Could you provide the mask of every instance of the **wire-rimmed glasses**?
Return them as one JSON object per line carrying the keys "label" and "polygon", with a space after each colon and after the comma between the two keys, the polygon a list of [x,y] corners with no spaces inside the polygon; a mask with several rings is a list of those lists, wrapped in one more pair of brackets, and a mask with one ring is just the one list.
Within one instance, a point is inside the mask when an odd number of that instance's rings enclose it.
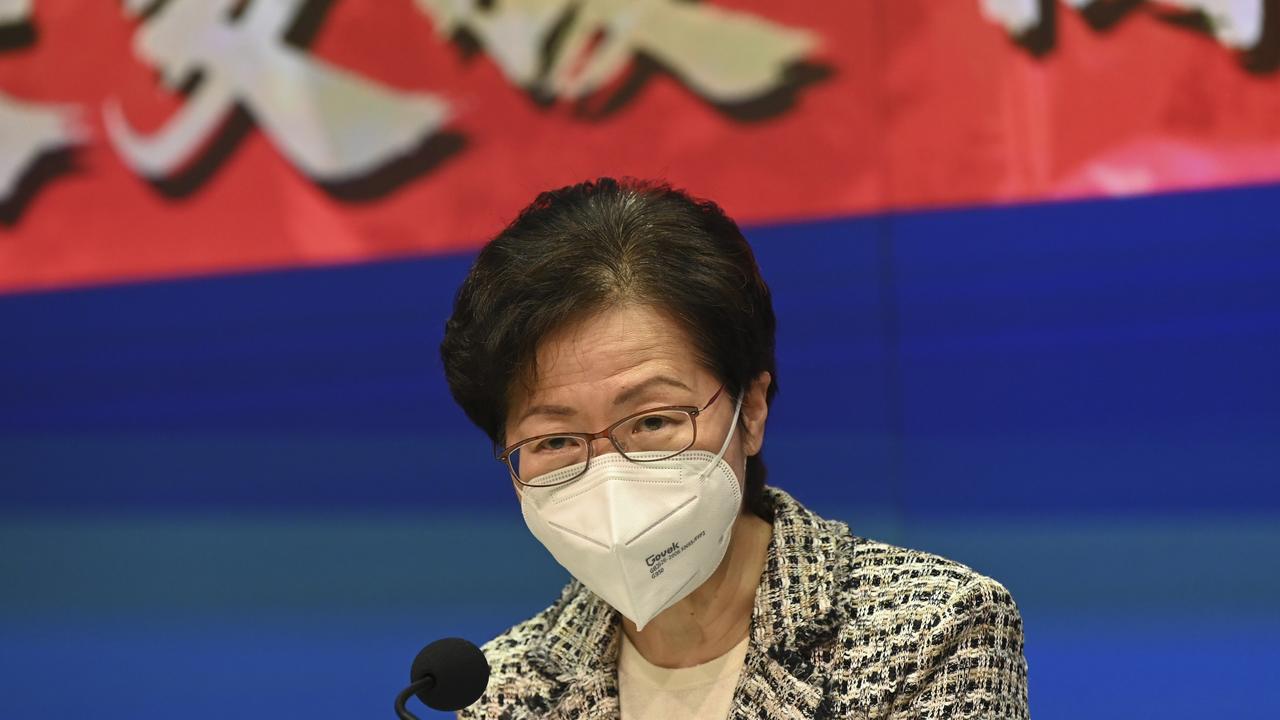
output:
{"label": "wire-rimmed glasses", "polygon": [[[722,384],[704,406],[664,406],[647,409],[628,415],[596,433],[552,433],[526,438],[502,450],[496,458],[506,464],[514,480],[522,485],[534,487],[549,487],[570,482],[585,474],[595,453],[593,441],[606,437],[618,452],[632,462],[651,462],[669,459],[693,447],[697,437],[696,419],[716,401],[725,388]],[[567,477],[562,474],[551,475],[557,471],[581,463],[580,471]]]}

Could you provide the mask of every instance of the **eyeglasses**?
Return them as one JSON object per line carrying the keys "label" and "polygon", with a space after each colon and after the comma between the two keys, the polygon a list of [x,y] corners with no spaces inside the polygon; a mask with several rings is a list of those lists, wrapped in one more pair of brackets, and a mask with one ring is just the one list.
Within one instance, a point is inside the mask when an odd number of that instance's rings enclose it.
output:
{"label": "eyeglasses", "polygon": [[[691,448],[697,439],[696,418],[712,405],[723,392],[723,384],[703,406],[662,406],[641,411],[622,418],[601,431],[593,433],[555,433],[530,437],[504,449],[496,458],[507,465],[513,478],[522,485],[534,487],[548,487],[568,483],[585,474],[594,455],[594,440],[607,437],[615,449],[631,462],[652,462],[669,459]],[[582,469],[568,477],[558,474],[548,479],[549,474],[582,463]],[[637,456],[638,453],[663,453],[656,456]]]}

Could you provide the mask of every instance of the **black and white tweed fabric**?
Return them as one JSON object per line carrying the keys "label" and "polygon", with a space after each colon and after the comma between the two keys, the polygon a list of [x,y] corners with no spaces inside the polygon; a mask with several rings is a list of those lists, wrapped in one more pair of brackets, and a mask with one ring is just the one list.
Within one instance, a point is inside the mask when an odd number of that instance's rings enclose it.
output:
{"label": "black and white tweed fabric", "polygon": [[[941,557],[853,536],[845,524],[819,518],[781,490],[766,490],[775,515],[768,560],[755,601],[748,653],[729,717],[733,720],[823,718],[945,719],[958,718],[1029,718],[1020,612],[1005,587],[965,566]],[[459,717],[500,719],[553,718],[588,720],[620,717],[616,662],[621,634],[617,613],[577,582],[570,582],[557,602],[535,617],[512,628],[483,647],[494,671],[485,695]]]}

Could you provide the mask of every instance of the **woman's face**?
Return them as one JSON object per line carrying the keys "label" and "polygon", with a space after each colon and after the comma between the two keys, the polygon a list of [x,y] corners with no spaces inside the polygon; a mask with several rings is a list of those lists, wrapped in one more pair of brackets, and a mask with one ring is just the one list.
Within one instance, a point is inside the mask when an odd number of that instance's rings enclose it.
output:
{"label": "woman's face", "polygon": [[[507,445],[531,436],[559,432],[597,432],[625,416],[653,407],[670,405],[703,406],[716,392],[722,382],[699,362],[695,351],[682,327],[661,313],[645,306],[623,305],[609,309],[547,335],[537,350],[537,375],[530,388],[515,387],[509,410],[505,436]],[[746,458],[759,451],[767,410],[764,397],[770,377],[764,372],[745,392],[741,422],[724,456],[742,484]],[[726,393],[697,418],[697,437],[693,448],[717,453],[726,438],[733,415],[734,400]],[[595,450],[597,456],[617,451],[607,439],[597,439]]]}

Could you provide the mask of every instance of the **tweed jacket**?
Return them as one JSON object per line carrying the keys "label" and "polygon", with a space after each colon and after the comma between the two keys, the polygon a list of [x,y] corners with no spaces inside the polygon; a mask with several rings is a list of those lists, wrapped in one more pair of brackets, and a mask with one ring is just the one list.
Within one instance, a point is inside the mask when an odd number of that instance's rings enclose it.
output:
{"label": "tweed jacket", "polygon": [[[819,518],[781,490],[765,490],[774,515],[767,562],[755,600],[746,660],[734,693],[729,719],[878,718],[888,719],[1029,718],[1021,619],[1011,595],[997,582],[946,558],[853,536],[845,524]],[[479,701],[459,714],[460,718],[600,720],[620,717],[617,665],[621,633],[618,613],[574,580],[550,608],[500,635],[482,648],[493,669],[488,688]]]}

